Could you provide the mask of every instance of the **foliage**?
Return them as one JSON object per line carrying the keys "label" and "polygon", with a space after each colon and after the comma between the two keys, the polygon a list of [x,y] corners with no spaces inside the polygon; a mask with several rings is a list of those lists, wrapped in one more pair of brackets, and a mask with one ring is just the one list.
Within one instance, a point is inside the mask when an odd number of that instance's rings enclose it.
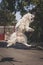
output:
{"label": "foliage", "polygon": [[34,20],[33,27],[35,28],[35,32],[34,33],[31,37],[31,39],[35,41],[39,41],[40,42],[41,41],[42,43],[43,39],[43,0],[34,0],[31,2],[37,5],[35,9],[32,10],[36,12],[35,21]]}
{"label": "foliage", "polygon": [[7,25],[12,24],[12,21],[14,21],[15,17],[10,11],[4,10],[0,10],[0,25]]}

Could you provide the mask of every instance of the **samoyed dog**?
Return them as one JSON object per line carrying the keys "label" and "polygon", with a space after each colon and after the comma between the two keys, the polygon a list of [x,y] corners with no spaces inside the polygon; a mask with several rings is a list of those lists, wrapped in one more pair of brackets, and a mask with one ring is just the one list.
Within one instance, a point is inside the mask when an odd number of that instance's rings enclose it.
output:
{"label": "samoyed dog", "polygon": [[29,26],[31,22],[33,22],[35,16],[33,14],[29,13],[25,14],[22,18],[23,19],[18,20],[20,21],[16,23],[18,24],[15,25],[15,32],[10,35],[12,36],[10,36],[8,41],[6,42],[8,43],[7,47],[11,46],[11,45],[16,43],[17,42],[21,43],[27,46],[27,47],[31,47],[31,45],[27,44],[27,38],[25,34],[24,33],[25,31],[29,32],[27,31],[34,31],[34,29],[30,27]]}

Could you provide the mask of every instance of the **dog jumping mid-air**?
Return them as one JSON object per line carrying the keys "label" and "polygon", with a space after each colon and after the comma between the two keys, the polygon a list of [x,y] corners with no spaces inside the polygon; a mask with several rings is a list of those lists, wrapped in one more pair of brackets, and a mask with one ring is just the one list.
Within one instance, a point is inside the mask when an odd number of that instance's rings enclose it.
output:
{"label": "dog jumping mid-air", "polygon": [[8,43],[7,46],[7,47],[11,46],[11,45],[16,43],[17,42],[21,43],[27,46],[27,47],[31,47],[31,45],[27,44],[27,38],[25,34],[24,33],[25,31],[29,32],[27,31],[34,31],[34,29],[30,27],[29,26],[31,22],[33,22],[35,16],[33,14],[29,13],[25,14],[22,18],[23,19],[18,20],[20,21],[16,23],[18,24],[15,25],[15,32],[10,35],[12,36],[10,36],[8,41],[6,42]]}

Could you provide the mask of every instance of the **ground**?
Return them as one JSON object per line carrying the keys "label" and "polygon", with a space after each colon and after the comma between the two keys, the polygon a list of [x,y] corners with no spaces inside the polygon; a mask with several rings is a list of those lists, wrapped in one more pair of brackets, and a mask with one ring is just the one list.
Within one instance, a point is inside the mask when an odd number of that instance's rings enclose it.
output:
{"label": "ground", "polygon": [[4,47],[1,46],[0,49],[0,65],[43,65],[43,50],[33,49],[29,49],[23,48],[25,49],[21,48],[22,49],[15,47],[17,48],[13,47],[10,48]]}

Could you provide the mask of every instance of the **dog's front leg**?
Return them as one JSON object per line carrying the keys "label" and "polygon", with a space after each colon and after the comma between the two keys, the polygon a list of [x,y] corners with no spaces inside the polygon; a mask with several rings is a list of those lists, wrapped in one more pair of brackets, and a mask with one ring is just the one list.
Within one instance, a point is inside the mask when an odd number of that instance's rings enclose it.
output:
{"label": "dog's front leg", "polygon": [[33,30],[34,32],[34,29],[30,27],[26,27],[26,31],[32,32]]}

